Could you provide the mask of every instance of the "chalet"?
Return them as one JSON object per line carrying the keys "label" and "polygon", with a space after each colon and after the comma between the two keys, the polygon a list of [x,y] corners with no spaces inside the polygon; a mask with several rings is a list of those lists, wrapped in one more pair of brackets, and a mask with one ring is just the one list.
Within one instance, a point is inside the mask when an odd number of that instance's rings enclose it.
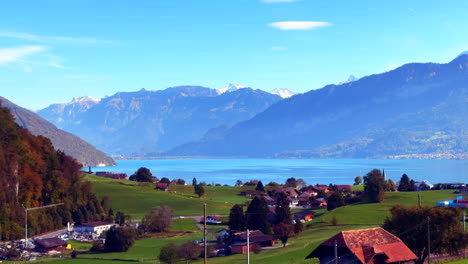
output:
{"label": "chalet", "polygon": [[326,193],[330,192],[329,186],[325,185],[316,184],[314,187],[317,191],[317,192],[324,191],[322,192]]}
{"label": "chalet", "polygon": [[82,224],[83,225],[74,226],[74,231],[77,232],[84,232],[93,233],[97,235],[98,236],[103,232],[109,230],[112,226],[113,228],[114,224],[109,222],[99,221],[95,221],[97,222],[90,222]]}
{"label": "chalet", "polygon": [[[330,263],[351,264],[396,264],[413,263],[413,260],[417,259],[416,255],[397,237],[381,228],[372,228],[368,229],[354,230],[341,232],[327,240],[320,245],[305,258],[320,258],[320,264]],[[335,247],[336,242],[338,259],[337,262],[334,253]]]}
{"label": "chalet", "polygon": [[221,218],[217,216],[207,216],[206,219],[206,223],[209,224],[215,224],[213,225],[221,224],[222,222]]}
{"label": "chalet", "polygon": [[156,188],[154,189],[162,191],[167,191],[168,189],[168,183],[157,183],[156,186]]}
{"label": "chalet", "polygon": [[302,206],[308,206],[309,204],[310,199],[311,195],[307,192],[303,192],[302,194],[298,196],[298,204]]}
{"label": "chalet", "polygon": [[327,207],[327,203],[325,199],[323,198],[317,198],[313,200],[310,203],[310,207],[314,209],[320,209],[325,208]]}
{"label": "chalet", "polygon": [[318,190],[313,186],[309,185],[311,186],[304,187],[300,189],[301,194],[302,193],[306,193],[310,195],[311,196],[316,196],[318,194]]}
{"label": "chalet", "polygon": [[[251,252],[255,244],[261,247],[265,247],[272,246],[275,240],[273,236],[266,235],[262,232],[258,230],[254,230],[249,232],[249,241],[250,245],[249,246]],[[232,253],[236,253],[245,254],[247,251],[247,232],[237,232],[239,233],[234,233],[233,242],[230,246]]]}
{"label": "chalet", "polygon": [[336,190],[340,192],[351,192],[352,188],[351,185],[336,185]]}
{"label": "chalet", "polygon": [[273,197],[277,194],[280,193],[284,193],[289,197],[293,199],[297,199],[298,194],[299,195],[298,191],[294,188],[290,187],[285,187],[287,188],[278,188],[272,189],[268,191],[268,195]]}
{"label": "chalet", "polygon": [[299,212],[294,213],[294,219],[298,219],[302,222],[307,222],[313,220],[315,216],[315,212],[308,210],[304,210]]}
{"label": "chalet", "polygon": [[36,247],[37,251],[42,252],[57,251],[61,251],[66,249],[68,245],[69,244],[65,241],[59,238],[54,237],[54,238],[35,239]]}

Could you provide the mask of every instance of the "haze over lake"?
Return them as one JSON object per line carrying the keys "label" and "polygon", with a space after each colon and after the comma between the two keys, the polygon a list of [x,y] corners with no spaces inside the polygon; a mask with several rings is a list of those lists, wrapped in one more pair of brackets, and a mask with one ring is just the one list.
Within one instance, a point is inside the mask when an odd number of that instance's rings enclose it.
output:
{"label": "haze over lake", "polygon": [[93,171],[102,171],[123,172],[131,176],[139,167],[146,167],[150,169],[153,175],[159,178],[166,177],[170,179],[181,178],[186,180],[189,185],[194,177],[200,182],[204,181],[208,184],[215,183],[233,185],[239,179],[244,182],[253,179],[261,180],[265,184],[271,181],[282,183],[289,177],[302,178],[309,184],[330,184],[352,184],[356,176],[365,174],[375,168],[384,169],[388,178],[398,181],[404,172],[415,181],[427,180],[432,184],[440,182],[468,182],[468,160],[409,160],[371,159],[158,159],[156,160],[117,160],[117,166],[109,167],[92,168]]}

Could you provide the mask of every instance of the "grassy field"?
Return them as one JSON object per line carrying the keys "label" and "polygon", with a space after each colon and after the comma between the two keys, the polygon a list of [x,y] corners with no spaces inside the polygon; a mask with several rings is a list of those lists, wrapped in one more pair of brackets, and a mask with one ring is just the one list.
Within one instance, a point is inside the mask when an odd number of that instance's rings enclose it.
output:
{"label": "grassy field", "polygon": [[174,185],[169,187],[169,192],[158,191],[154,189],[154,184],[144,183],[143,184],[135,182],[109,179],[90,175],[86,175],[85,180],[90,181],[94,190],[98,197],[109,196],[111,201],[114,212],[121,211],[129,215],[134,219],[141,219],[152,207],[165,205],[172,208],[176,216],[199,215],[203,215],[203,204],[206,202],[209,214],[228,214],[230,209],[236,203],[244,203],[247,199],[237,194],[242,190],[237,187],[223,187],[205,186],[205,195],[200,199],[194,194],[192,186],[186,186]]}
{"label": "grassy field", "polygon": [[[371,204],[358,203],[339,208],[329,212],[325,209],[315,210],[318,216],[306,226],[309,226],[299,237],[291,238],[284,249],[278,244],[279,248],[251,255],[252,263],[318,263],[318,259],[304,260],[306,256],[317,246],[326,239],[343,230],[355,229],[380,226],[389,214],[389,209],[396,204],[410,206],[418,204],[418,192],[409,192],[407,193],[386,193],[384,202]],[[143,185],[133,182],[112,180],[91,176],[87,176],[99,196],[108,195],[112,200],[114,211],[120,210],[131,214],[135,218],[140,217],[152,207],[159,205],[167,205],[172,207],[177,215],[200,215],[203,202],[208,203],[209,213],[216,214],[227,214],[234,203],[242,203],[246,201],[245,197],[237,196],[241,188],[235,187],[206,187],[206,197],[199,199],[194,196],[192,186],[171,186],[171,193],[154,191],[152,185]],[[170,231],[193,231],[182,236],[170,238],[150,238],[137,241],[133,247],[126,253],[94,253],[80,254],[79,259],[54,261],[58,263],[94,263],[101,264],[114,263],[118,264],[136,260],[140,263],[157,263],[157,257],[162,246],[170,242],[180,244],[189,240],[201,240],[202,233],[197,230],[194,219],[176,219]],[[451,190],[435,191],[420,192],[422,204],[434,206],[438,200],[454,198],[456,194]],[[226,257],[209,259],[209,263],[244,263],[246,256],[237,254]],[[338,217],[338,226],[333,226],[329,223],[333,216]],[[225,226],[216,226],[208,230],[213,233]],[[87,245],[78,243],[76,248],[83,248]],[[460,264],[465,262],[456,261],[452,264]],[[201,259],[196,263],[202,263]]]}

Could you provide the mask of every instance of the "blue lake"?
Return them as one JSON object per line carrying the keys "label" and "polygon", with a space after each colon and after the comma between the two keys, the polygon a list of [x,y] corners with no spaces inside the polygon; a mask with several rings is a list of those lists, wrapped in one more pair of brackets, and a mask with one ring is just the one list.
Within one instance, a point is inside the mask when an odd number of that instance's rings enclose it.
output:
{"label": "blue lake", "polygon": [[234,185],[238,178],[244,182],[253,179],[261,180],[265,184],[271,181],[284,183],[289,177],[302,178],[309,184],[327,184],[331,183],[338,184],[352,184],[356,176],[365,174],[374,168],[385,169],[386,177],[398,181],[404,172],[415,181],[427,180],[431,183],[446,182],[468,182],[468,160],[406,160],[352,159],[159,159],[157,160],[117,160],[117,166],[110,167],[92,168],[93,171],[107,171],[127,173],[130,177],[139,167],[149,168],[154,176],[160,177],[166,177],[170,179],[181,178],[190,183],[194,177],[200,182]]}

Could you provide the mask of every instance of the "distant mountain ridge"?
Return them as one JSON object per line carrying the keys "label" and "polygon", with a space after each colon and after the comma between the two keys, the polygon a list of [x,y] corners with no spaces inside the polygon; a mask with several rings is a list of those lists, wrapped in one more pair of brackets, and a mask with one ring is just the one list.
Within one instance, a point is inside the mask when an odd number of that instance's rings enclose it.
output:
{"label": "distant mountain ridge", "polygon": [[273,104],[281,100],[280,96],[238,85],[229,84],[223,91],[197,86],[181,86],[168,88],[164,90],[150,91],[145,89],[135,92],[120,92],[97,101],[89,101],[85,104],[72,103],[52,105],[37,112],[42,116],[65,130],[80,136],[110,154],[128,156],[153,156],[181,144],[200,138],[211,129],[215,129],[219,127],[229,127],[237,123],[251,118],[258,113],[263,111]]}
{"label": "distant mountain ridge", "polygon": [[70,133],[61,130],[46,120],[34,113],[15,104],[0,96],[0,100],[3,106],[8,107],[15,118],[16,123],[25,128],[35,135],[41,135],[49,138],[56,149],[59,149],[63,151],[68,155],[73,157],[85,166],[93,166],[104,165],[108,166],[117,164],[113,159],[80,138]]}
{"label": "distant mountain ridge", "polygon": [[170,156],[223,156],[335,158],[374,158],[399,157],[424,155],[434,157],[450,156],[467,158],[468,145],[468,56],[463,54],[447,64],[423,63],[410,63],[388,72],[373,75],[338,85],[331,85],[283,100],[273,105],[253,118],[235,125],[212,138],[208,135],[198,140],[177,147],[163,154]]}

